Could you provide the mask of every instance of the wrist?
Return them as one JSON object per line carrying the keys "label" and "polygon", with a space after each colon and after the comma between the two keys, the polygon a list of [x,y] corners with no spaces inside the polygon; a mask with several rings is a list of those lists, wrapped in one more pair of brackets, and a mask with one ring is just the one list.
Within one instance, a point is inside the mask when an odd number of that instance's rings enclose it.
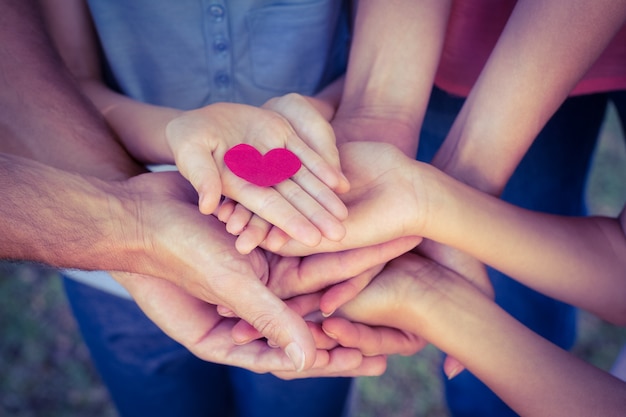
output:
{"label": "wrist", "polygon": [[332,122],[336,133],[338,142],[343,143],[354,141],[363,141],[382,142],[394,145],[413,160],[417,152],[417,146],[419,137],[420,123],[416,121],[414,117],[410,117],[410,112],[395,106],[366,106],[349,109],[345,106],[340,106]]}
{"label": "wrist", "polygon": [[450,220],[450,212],[455,208],[455,202],[450,193],[450,178],[437,168],[429,164],[418,161],[410,161],[413,166],[412,177],[413,192],[415,196],[417,207],[413,212],[415,216],[413,224],[415,228],[411,231],[414,235],[429,239],[439,241],[443,229]]}
{"label": "wrist", "polygon": [[141,266],[145,262],[145,247],[150,245],[150,239],[145,234],[140,215],[141,204],[139,200],[141,192],[130,189],[128,179],[121,181],[101,181],[94,178],[91,182],[94,190],[93,198],[85,199],[84,211],[89,217],[91,223],[82,228],[86,235],[90,236],[90,241],[83,255],[85,263],[94,262],[88,269],[146,273]]}

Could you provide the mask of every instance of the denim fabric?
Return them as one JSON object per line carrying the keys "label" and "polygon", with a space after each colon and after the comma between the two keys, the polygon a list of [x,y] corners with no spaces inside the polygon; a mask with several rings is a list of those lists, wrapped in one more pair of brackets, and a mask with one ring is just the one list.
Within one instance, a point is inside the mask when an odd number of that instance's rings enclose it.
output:
{"label": "denim fabric", "polygon": [[285,381],[268,374],[256,374],[243,369],[205,362],[192,355],[188,350],[167,336],[145,316],[133,301],[106,293],[65,277],[64,282],[67,296],[93,360],[121,416],[126,417],[150,416],[161,417],[235,417],[292,417],[343,416],[352,383],[350,378],[326,378]]}
{"label": "denim fabric", "polygon": [[[529,209],[563,215],[585,215],[584,193],[588,169],[608,100],[607,94],[573,97],[566,101],[541,132],[511,178],[502,196],[504,200]],[[517,319],[539,334],[566,349],[572,348],[576,336],[576,311],[572,307],[542,295],[516,282],[491,268],[489,274],[496,292],[496,302]],[[455,417],[486,416],[503,417],[516,415],[483,384],[466,370],[451,381],[445,381],[446,397],[450,411]],[[427,161],[431,159],[445,137],[463,103],[463,99],[452,96],[440,90],[434,89],[426,116],[420,140],[418,159]]]}
{"label": "denim fabric", "polygon": [[311,95],[342,74],[346,67],[349,41],[347,1],[330,0],[298,0],[278,1],[256,0],[132,0],[89,0],[88,3],[106,60],[110,84],[115,86],[125,95],[144,102],[187,110],[218,102],[234,102],[260,106],[270,98],[293,92]]}

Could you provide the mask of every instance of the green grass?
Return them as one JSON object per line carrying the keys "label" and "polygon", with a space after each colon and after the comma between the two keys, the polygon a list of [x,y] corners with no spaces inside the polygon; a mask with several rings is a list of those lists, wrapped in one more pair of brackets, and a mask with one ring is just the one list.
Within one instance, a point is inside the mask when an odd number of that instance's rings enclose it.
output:
{"label": "green grass", "polygon": [[[75,323],[65,301],[60,284],[54,272],[31,265],[0,264],[0,415],[26,417],[66,417],[75,416],[108,417],[116,415],[89,360],[89,356],[78,335]],[[447,415],[443,401],[439,365],[442,356],[435,348],[430,347],[414,356],[390,358],[387,372],[380,378],[360,378],[358,382],[358,397],[354,411],[354,417],[413,416],[439,417]],[[614,216],[626,200],[626,153],[615,115],[610,113],[597,155],[590,182],[588,199],[593,212]],[[621,346],[626,343],[626,330],[608,324],[583,312],[579,322],[579,340],[574,350],[575,354],[603,369],[609,368]]]}

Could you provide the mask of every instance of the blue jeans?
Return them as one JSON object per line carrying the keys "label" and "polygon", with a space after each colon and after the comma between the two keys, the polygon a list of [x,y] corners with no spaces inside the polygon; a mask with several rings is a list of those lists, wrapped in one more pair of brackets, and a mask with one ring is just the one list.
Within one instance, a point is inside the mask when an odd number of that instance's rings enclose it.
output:
{"label": "blue jeans", "polygon": [[[608,93],[570,98],[566,101],[541,132],[511,178],[502,196],[504,200],[529,209],[563,215],[585,215],[584,195],[586,180],[591,158],[609,99]],[[566,349],[572,348],[576,335],[576,314],[574,308],[533,291],[491,268],[489,274],[496,293],[496,302],[517,319],[537,333]],[[446,397],[450,412],[456,417],[492,416],[499,417],[517,415],[467,370],[450,381],[445,381]],[[419,160],[430,160],[442,142],[463,103],[463,99],[449,95],[436,88],[432,94],[420,139]]]}
{"label": "blue jeans", "polygon": [[89,349],[93,360],[121,417],[155,416],[162,417],[220,417],[241,416],[245,417],[342,416],[351,386],[351,378],[326,378],[285,381],[268,374],[256,374],[243,369],[211,363],[198,359],[185,348],[167,336],[144,315],[134,302],[103,292],[65,277],[64,282],[67,295],[85,342]]}

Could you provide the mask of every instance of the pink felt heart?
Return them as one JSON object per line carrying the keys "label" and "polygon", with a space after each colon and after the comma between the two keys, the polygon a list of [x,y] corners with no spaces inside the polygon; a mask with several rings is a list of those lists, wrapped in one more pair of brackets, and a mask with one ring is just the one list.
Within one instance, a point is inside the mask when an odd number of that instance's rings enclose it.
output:
{"label": "pink felt heart", "polygon": [[224,156],[224,162],[234,174],[256,185],[265,187],[277,184],[294,175],[301,168],[301,162],[295,154],[288,150],[283,148],[272,149],[264,155],[261,155],[259,151],[250,145],[244,144],[239,144],[228,150]]}

